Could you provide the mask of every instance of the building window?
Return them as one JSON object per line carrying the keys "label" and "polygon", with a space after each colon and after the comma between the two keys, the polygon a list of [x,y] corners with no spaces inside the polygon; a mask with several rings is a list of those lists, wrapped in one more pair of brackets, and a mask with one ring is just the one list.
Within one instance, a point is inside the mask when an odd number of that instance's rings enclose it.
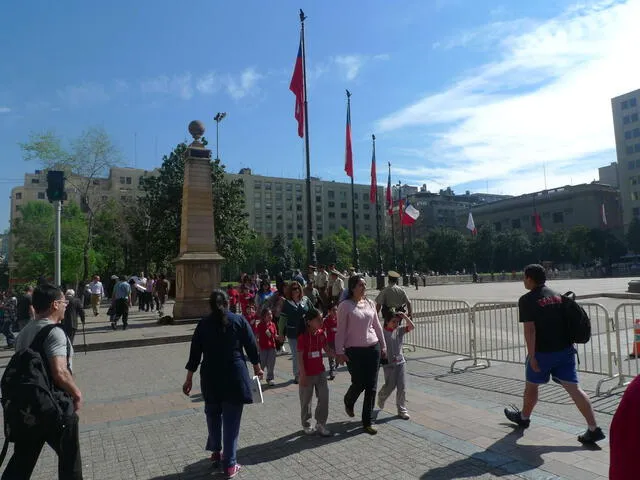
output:
{"label": "building window", "polygon": [[345,202],[341,202],[340,207],[341,208],[346,209],[347,207],[347,203]]}
{"label": "building window", "polygon": [[297,206],[296,204],[296,211],[302,211],[302,205],[298,204]]}
{"label": "building window", "polygon": [[38,192],[37,197],[37,198],[43,200],[41,199],[45,199],[45,193],[43,192]]}
{"label": "building window", "polygon": [[629,115],[627,115],[623,117],[623,124],[626,125],[630,123],[630,119]]}
{"label": "building window", "polygon": [[316,205],[316,212],[322,212],[322,206],[320,205]]}
{"label": "building window", "polygon": [[369,210],[370,208],[369,203],[365,203],[363,206],[364,211],[365,210]]}
{"label": "building window", "polygon": [[564,216],[563,212],[554,212],[553,215],[553,223],[563,223],[564,221]]}
{"label": "building window", "polygon": [[296,219],[298,222],[302,222],[303,220],[302,215],[301,213],[297,213],[296,215]]}
{"label": "building window", "polygon": [[363,215],[364,219],[365,220],[370,220],[370,216],[369,214],[365,214]]}
{"label": "building window", "polygon": [[38,184],[40,183],[38,178],[32,178],[31,181],[32,184]]}
{"label": "building window", "polygon": [[626,154],[633,154],[634,152],[634,147],[632,146],[626,146]]}
{"label": "building window", "polygon": [[628,161],[628,169],[630,170],[635,168],[635,161]]}
{"label": "building window", "polygon": [[365,202],[366,201],[369,199],[369,193],[364,193],[362,194],[362,198]]}
{"label": "building window", "polygon": [[322,192],[322,187],[317,185],[315,187],[315,191],[318,195],[319,194]]}
{"label": "building window", "polygon": [[640,168],[640,159],[639,159],[635,161],[636,165],[636,168]]}
{"label": "building window", "polygon": [[633,217],[635,218],[640,217],[640,207],[634,207],[632,211],[633,211]]}
{"label": "building window", "polygon": [[270,190],[272,189],[272,185],[271,182],[265,182],[264,186],[265,190]]}
{"label": "building window", "polygon": [[125,177],[121,176],[120,179],[120,184],[125,184]]}
{"label": "building window", "polygon": [[335,192],[332,190],[328,190],[327,195],[328,195],[328,199],[334,199],[335,197]]}
{"label": "building window", "polygon": [[291,192],[293,189],[293,188],[292,184],[288,183],[287,185],[286,183],[285,189],[287,192]]}
{"label": "building window", "polygon": [[633,131],[633,137],[635,138],[640,137],[640,128],[635,128]]}
{"label": "building window", "polygon": [[495,222],[494,224],[494,228],[496,232],[502,231],[501,230],[501,223],[499,222]]}
{"label": "building window", "polygon": [[275,190],[280,192],[282,191],[282,184],[280,183],[276,183],[275,186]]}
{"label": "building window", "polygon": [[258,190],[262,189],[262,182],[260,181],[255,181],[254,184],[254,189]]}
{"label": "building window", "polygon": [[521,223],[520,219],[515,219],[511,220],[511,225],[513,229],[516,229],[521,228]]}
{"label": "building window", "polygon": [[629,179],[630,185],[636,185],[637,183],[638,177],[636,176],[630,176]]}
{"label": "building window", "polygon": [[132,183],[132,177],[126,177],[126,183],[127,185],[131,185]]}
{"label": "building window", "polygon": [[633,201],[637,201],[640,197],[640,196],[638,192],[631,192],[631,200]]}
{"label": "building window", "polygon": [[322,220],[322,215],[316,215],[316,220],[317,222],[321,222]]}
{"label": "building window", "polygon": [[639,113],[633,113],[631,116],[631,122],[637,122],[639,117],[638,114]]}
{"label": "building window", "polygon": [[329,201],[328,203],[328,207],[330,208],[334,208],[335,206],[335,202],[333,201]]}
{"label": "building window", "polygon": [[633,132],[630,130],[626,131],[625,130],[624,135],[625,139],[628,140],[632,138],[632,136]]}
{"label": "building window", "polygon": [[339,193],[340,199],[346,199],[346,192],[344,191],[340,191]]}
{"label": "building window", "polygon": [[316,195],[315,199],[316,198],[315,202],[316,200],[316,203],[321,203],[322,199],[321,196],[317,195]]}
{"label": "building window", "polygon": [[635,97],[634,97],[629,100],[629,106],[631,107],[635,107],[637,105],[637,101]]}
{"label": "building window", "polygon": [[364,226],[364,230],[368,232],[369,231],[371,230],[371,226],[369,224],[365,224]]}
{"label": "building window", "polygon": [[300,184],[296,184],[295,188],[296,192],[301,192],[302,190],[302,185]]}
{"label": "building window", "polygon": [[320,240],[324,239],[323,238],[323,237],[322,233],[318,233],[317,235],[317,239]]}
{"label": "building window", "polygon": [[335,219],[335,212],[329,212],[328,214],[328,218],[333,219]]}
{"label": "building window", "polygon": [[640,143],[636,143],[634,146],[634,149],[635,153],[640,153]]}
{"label": "building window", "polygon": [[296,195],[296,201],[301,202],[303,198],[302,193],[297,192]]}
{"label": "building window", "polygon": [[341,212],[341,217],[342,219],[346,219],[348,218],[348,214],[343,212],[342,214]]}
{"label": "building window", "polygon": [[15,194],[15,199],[17,200],[21,200],[22,198],[22,194],[23,193],[19,192]]}
{"label": "building window", "polygon": [[336,229],[336,225],[334,223],[330,223],[329,226],[329,230],[331,231],[335,231]]}
{"label": "building window", "polygon": [[629,102],[625,100],[621,102],[621,109],[624,110],[628,108],[629,106]]}

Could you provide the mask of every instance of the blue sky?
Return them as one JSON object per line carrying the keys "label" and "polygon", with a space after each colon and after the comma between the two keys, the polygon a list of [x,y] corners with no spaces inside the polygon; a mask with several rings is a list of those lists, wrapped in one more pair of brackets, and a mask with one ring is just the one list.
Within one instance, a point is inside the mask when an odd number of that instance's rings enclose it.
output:
{"label": "blue sky", "polygon": [[[386,160],[393,163],[393,179],[435,190],[450,185],[457,191],[474,190],[516,194],[543,188],[546,163],[548,188],[597,179],[597,167],[616,160],[609,98],[640,87],[640,67],[631,49],[640,15],[640,1],[562,1],[434,0],[323,2],[280,0],[276,2],[171,1],[167,0],[94,2],[71,0],[61,3],[38,0],[31,2],[1,2],[0,48],[0,229],[8,226],[10,189],[39,165],[25,162],[17,143],[26,140],[29,133],[52,129],[64,138],[74,138],[87,126],[103,126],[121,149],[124,164],[149,169],[160,166],[161,156],[187,137],[186,126],[192,118],[205,121],[210,141],[215,139],[213,115],[220,110],[229,114],[220,127],[220,155],[230,172],[249,166],[258,174],[303,177],[304,151],[293,116],[294,98],[288,88],[299,40],[298,7],[307,13],[307,65],[312,173],[326,179],[344,180],[345,87],[352,92],[352,121],[356,182],[368,183],[371,151],[370,134],[376,133],[379,183],[386,184]],[[137,139],[137,155],[134,159],[134,135]]]}

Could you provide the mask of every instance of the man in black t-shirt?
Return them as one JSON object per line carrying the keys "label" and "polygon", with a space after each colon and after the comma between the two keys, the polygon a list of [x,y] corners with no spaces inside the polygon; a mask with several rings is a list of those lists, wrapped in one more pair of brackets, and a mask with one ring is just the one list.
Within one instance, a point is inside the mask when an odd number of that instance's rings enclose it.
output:
{"label": "man in black t-shirt", "polygon": [[541,265],[534,264],[526,267],[524,271],[524,287],[530,291],[519,299],[519,320],[523,325],[527,351],[526,370],[526,380],[522,411],[516,408],[505,408],[504,412],[507,419],[526,429],[530,424],[530,416],[537,402],[539,385],[548,383],[550,378],[564,387],[586,420],[588,427],[587,431],[577,438],[582,443],[594,443],[606,437],[597,425],[592,405],[587,395],[580,387],[578,381],[575,356],[577,352],[570,340],[567,321],[561,295],[546,286],[546,273]]}
{"label": "man in black t-shirt", "polygon": [[25,292],[18,301],[17,308],[17,316],[18,330],[22,330],[22,329],[30,320],[34,318],[34,311],[32,299],[33,287],[29,286],[25,288]]}

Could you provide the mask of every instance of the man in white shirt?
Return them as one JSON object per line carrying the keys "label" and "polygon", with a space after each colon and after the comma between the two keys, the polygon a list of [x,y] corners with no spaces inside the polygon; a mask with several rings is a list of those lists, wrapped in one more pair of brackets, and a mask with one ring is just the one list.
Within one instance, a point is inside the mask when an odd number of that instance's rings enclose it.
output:
{"label": "man in white shirt", "polygon": [[104,289],[102,284],[98,275],[94,275],[91,283],[89,284],[89,288],[91,296],[91,305],[95,316],[99,316],[99,307],[101,300],[104,295]]}
{"label": "man in white shirt", "polygon": [[333,303],[337,305],[343,290],[344,290],[344,282],[342,279],[342,275],[336,270],[332,270],[330,276],[332,288],[331,286],[331,299]]}

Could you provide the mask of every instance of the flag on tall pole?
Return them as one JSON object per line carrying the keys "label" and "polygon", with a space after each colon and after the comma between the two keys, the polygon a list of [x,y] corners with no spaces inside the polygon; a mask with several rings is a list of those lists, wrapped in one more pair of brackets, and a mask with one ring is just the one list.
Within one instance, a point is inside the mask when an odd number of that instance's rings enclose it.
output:
{"label": "flag on tall pole", "polygon": [[351,93],[347,90],[346,90],[348,102],[347,107],[346,130],[345,157],[345,164],[344,169],[347,175],[353,179],[353,155],[352,151],[351,130],[350,100]]}
{"label": "flag on tall pole", "polygon": [[468,219],[468,221],[466,227],[472,234],[472,235],[476,235],[477,234],[477,230],[475,225],[473,217],[471,212],[469,212]]}
{"label": "flag on tall pole", "polygon": [[303,139],[304,135],[305,116],[304,107],[304,78],[303,65],[302,32],[299,47],[299,48],[289,89],[295,96],[295,105],[294,116],[298,123],[298,136]]}
{"label": "flag on tall pole", "polygon": [[534,216],[535,232],[538,233],[543,233],[543,228],[541,224],[541,219],[540,214],[536,211],[534,211],[534,213],[533,218]]}
{"label": "flag on tall pole", "polygon": [[402,224],[406,226],[410,226],[414,224],[420,214],[419,210],[418,210],[409,203],[407,198],[406,203],[402,217]]}
{"label": "flag on tall pole", "polygon": [[390,171],[391,165],[389,161],[388,164],[389,171],[388,176],[388,182],[386,192],[386,206],[388,213],[389,216],[392,216],[393,212],[393,199],[392,195],[391,176],[391,169]]}
{"label": "flag on tall pole", "polygon": [[[375,147],[372,152],[371,173],[370,196],[370,203],[377,204],[377,177],[376,166]],[[373,137],[373,138],[375,142],[375,137]]]}
{"label": "flag on tall pole", "polygon": [[601,213],[602,221],[604,226],[607,226],[607,219],[606,214],[605,205],[606,204],[602,203],[601,208]]}

